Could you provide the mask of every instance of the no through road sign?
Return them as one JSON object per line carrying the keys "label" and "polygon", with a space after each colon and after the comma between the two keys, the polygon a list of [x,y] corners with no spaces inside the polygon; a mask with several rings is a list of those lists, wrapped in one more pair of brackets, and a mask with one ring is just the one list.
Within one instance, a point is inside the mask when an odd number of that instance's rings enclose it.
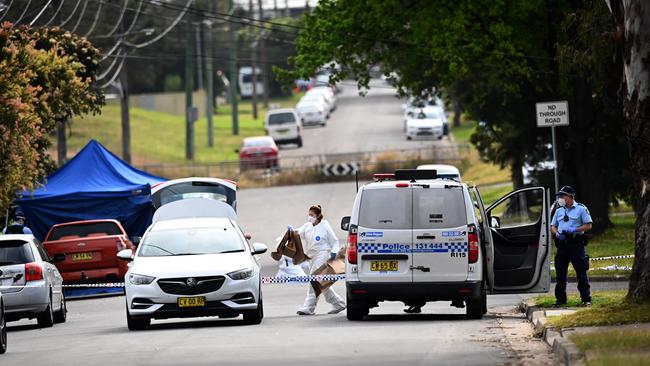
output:
{"label": "no through road sign", "polygon": [[550,102],[536,103],[537,126],[540,127],[565,126],[569,126],[568,101],[557,101],[555,102]]}

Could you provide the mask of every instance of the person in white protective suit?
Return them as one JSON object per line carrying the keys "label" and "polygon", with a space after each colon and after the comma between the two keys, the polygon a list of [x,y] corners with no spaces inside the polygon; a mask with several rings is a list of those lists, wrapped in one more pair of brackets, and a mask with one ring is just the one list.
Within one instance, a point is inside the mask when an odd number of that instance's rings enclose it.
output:
{"label": "person in white protective suit", "polygon": [[[309,273],[311,274],[329,260],[335,258],[339,250],[339,241],[334,231],[327,221],[323,219],[322,210],[321,205],[314,205],[309,208],[307,222],[298,229],[307,256],[311,258],[309,262]],[[328,314],[336,314],[344,310],[346,307],[345,303],[337,293],[331,287],[323,292],[325,298],[333,307]],[[298,315],[314,315],[318,299],[312,286],[309,286],[308,293],[303,305],[297,312]]]}

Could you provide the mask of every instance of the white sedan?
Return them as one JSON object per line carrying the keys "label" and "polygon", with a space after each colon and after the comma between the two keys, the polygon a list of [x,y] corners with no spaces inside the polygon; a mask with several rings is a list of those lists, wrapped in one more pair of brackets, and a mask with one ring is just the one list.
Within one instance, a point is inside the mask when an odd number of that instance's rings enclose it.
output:
{"label": "white sedan", "polygon": [[406,125],[406,136],[407,140],[411,140],[415,138],[427,138],[442,139],[444,132],[444,124],[442,120],[438,118],[424,118],[420,119],[411,119],[407,120]]}
{"label": "white sedan", "polygon": [[259,243],[250,245],[236,223],[229,218],[207,217],[174,219],[154,222],[144,235],[134,255],[127,249],[117,254],[120,259],[132,261],[125,280],[127,326],[131,330],[145,329],[153,319],[160,319],[211,316],[231,318],[242,314],[245,324],[261,324],[263,313],[260,268],[256,255],[266,252],[267,246]]}

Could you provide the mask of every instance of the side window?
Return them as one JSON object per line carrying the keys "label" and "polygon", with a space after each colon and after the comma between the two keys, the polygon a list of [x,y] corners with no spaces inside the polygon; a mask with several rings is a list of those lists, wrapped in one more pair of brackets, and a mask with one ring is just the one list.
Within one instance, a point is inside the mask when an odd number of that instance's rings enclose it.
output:
{"label": "side window", "polygon": [[45,261],[49,261],[51,260],[46,250],[42,247],[41,243],[36,240],[34,242],[42,260]]}
{"label": "side window", "polygon": [[543,211],[543,191],[538,189],[533,189],[519,192],[510,196],[491,209],[490,213],[490,217],[499,219],[499,227],[503,228],[530,225],[537,223],[540,219]]}

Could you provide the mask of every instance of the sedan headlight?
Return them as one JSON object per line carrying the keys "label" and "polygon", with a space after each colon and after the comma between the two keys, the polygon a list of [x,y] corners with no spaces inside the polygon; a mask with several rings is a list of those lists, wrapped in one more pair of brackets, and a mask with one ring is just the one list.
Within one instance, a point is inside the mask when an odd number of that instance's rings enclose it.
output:
{"label": "sedan headlight", "polygon": [[147,285],[152,283],[155,278],[155,277],[148,276],[135,274],[130,274],[129,277],[129,282],[134,285]]}
{"label": "sedan headlight", "polygon": [[254,273],[253,269],[242,269],[244,270],[240,270],[228,273],[228,275],[231,279],[236,280],[244,280],[248,279],[252,277]]}

